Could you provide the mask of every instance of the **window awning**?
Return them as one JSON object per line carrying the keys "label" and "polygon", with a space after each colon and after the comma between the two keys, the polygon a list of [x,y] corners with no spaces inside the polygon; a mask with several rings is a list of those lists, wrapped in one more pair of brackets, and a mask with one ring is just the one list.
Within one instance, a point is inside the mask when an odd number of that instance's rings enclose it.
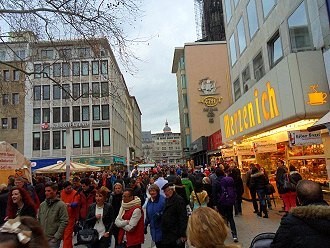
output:
{"label": "window awning", "polygon": [[306,129],[309,131],[315,131],[323,129],[326,129],[326,127],[329,131],[330,133],[330,110],[329,112],[315,123],[311,126]]}

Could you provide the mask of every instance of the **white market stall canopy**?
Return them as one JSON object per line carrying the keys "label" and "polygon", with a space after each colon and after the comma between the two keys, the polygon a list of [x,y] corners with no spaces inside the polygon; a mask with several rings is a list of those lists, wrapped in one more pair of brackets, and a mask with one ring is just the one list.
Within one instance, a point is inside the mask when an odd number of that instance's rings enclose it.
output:
{"label": "white market stall canopy", "polygon": [[153,168],[154,166],[155,168],[155,164],[139,164],[137,168],[140,172],[141,171]]}
{"label": "white market stall canopy", "polygon": [[[66,171],[66,161],[51,165],[35,170],[36,173],[65,173]],[[70,165],[70,172],[79,172],[96,171],[100,171],[101,169],[101,168],[80,163],[72,162],[71,160]]]}

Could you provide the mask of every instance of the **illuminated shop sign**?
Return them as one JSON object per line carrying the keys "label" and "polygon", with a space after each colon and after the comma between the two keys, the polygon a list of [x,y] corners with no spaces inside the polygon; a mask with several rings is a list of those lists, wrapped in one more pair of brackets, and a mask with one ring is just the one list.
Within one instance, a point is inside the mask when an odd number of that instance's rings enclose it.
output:
{"label": "illuminated shop sign", "polygon": [[226,114],[223,118],[225,129],[225,137],[228,138],[256,126],[260,125],[265,122],[279,116],[278,104],[277,102],[276,93],[270,82],[266,82],[266,91],[261,92],[257,89],[254,90],[254,99],[239,109],[232,115]]}
{"label": "illuminated shop sign", "polygon": [[288,131],[288,133],[289,143],[291,147],[294,146],[303,146],[317,144],[322,144],[321,132],[319,131],[311,132],[305,131],[301,131],[297,130],[299,131]]}
{"label": "illuminated shop sign", "polygon": [[320,86],[317,84],[315,84],[310,86],[310,93],[308,93],[308,100],[307,104],[312,105],[322,105],[326,103],[327,94],[324,92],[320,92],[316,89]]}

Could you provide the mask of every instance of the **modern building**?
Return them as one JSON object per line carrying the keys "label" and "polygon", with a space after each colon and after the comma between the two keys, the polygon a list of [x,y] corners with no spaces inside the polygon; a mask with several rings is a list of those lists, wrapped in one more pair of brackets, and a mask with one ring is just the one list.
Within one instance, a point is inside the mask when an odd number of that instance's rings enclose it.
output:
{"label": "modern building", "polygon": [[207,137],[220,129],[219,123],[217,120],[222,112],[223,112],[231,105],[232,101],[229,74],[227,47],[226,42],[219,41],[217,42],[203,42],[187,43],[182,47],[175,48],[172,67],[172,73],[176,73],[180,122],[181,140],[186,159],[192,158],[196,164],[207,164]]}
{"label": "modern building", "polygon": [[304,177],[324,183],[329,180],[330,168],[330,137],[326,130],[315,132],[307,132],[307,128],[329,111],[330,106],[328,81],[324,54],[328,52],[330,41],[329,16],[329,0],[224,0],[225,22],[229,58],[231,83],[233,104],[220,116],[222,139],[230,149],[222,149],[222,157],[236,157],[243,169],[247,169],[250,162],[256,162],[265,167],[268,172],[275,172],[277,159],[284,159],[287,164],[295,165]]}
{"label": "modern building", "polygon": [[197,37],[199,42],[204,41],[226,41],[223,13],[222,5],[221,0],[194,0],[195,15],[196,25]]}
{"label": "modern building", "polygon": [[181,133],[173,133],[168,125],[168,123],[166,120],[165,125],[162,133],[156,133],[152,134],[151,131],[143,131],[143,145],[144,163],[153,163],[161,165],[171,165],[182,164],[183,160],[182,159],[183,155],[182,151],[181,138]]}
{"label": "modern building", "polygon": [[[40,41],[36,39],[28,43],[28,50],[25,62],[27,76],[25,81],[24,94],[24,142],[17,145],[24,147],[24,153],[26,157],[37,163],[37,167],[70,157],[74,161],[101,166],[108,166],[114,164],[126,164],[128,154],[127,150],[134,150],[134,157],[141,157],[141,112],[135,98],[128,93],[127,87],[108,41],[104,38],[86,41],[78,40]],[[8,50],[7,44],[3,44],[4,52]],[[129,161],[133,162],[131,156]]]}

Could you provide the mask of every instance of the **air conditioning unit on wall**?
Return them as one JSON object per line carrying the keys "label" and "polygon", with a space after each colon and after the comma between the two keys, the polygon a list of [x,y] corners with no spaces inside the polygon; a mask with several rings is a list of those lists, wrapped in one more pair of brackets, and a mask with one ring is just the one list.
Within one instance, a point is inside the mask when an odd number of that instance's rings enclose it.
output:
{"label": "air conditioning unit on wall", "polygon": [[254,79],[251,79],[247,80],[247,81],[243,83],[243,88],[245,94],[256,82],[256,80]]}

